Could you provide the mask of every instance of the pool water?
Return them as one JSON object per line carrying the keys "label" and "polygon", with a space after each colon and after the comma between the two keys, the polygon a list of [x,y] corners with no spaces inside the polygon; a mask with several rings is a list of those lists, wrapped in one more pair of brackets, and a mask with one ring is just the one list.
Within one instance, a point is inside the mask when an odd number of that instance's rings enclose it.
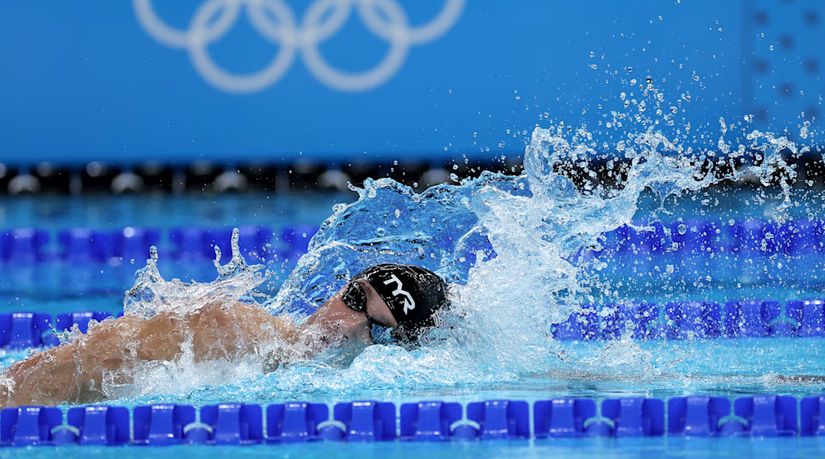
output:
{"label": "pool water", "polygon": [[[767,337],[739,339],[557,342],[550,358],[533,372],[494,372],[488,375],[427,380],[426,373],[376,377],[381,366],[370,365],[370,351],[346,362],[300,364],[270,375],[238,372],[230,383],[224,382],[224,368],[202,369],[196,377],[171,377],[165,384],[153,379],[153,387],[112,400],[111,404],[126,406],[165,402],[201,405],[228,401],[263,404],[294,400],[332,403],[357,399],[390,400],[398,404],[429,399],[465,402],[505,398],[533,401],[552,397],[575,396],[599,398],[637,396],[664,398],[689,394],[719,395],[728,397],[764,393],[780,393],[800,397],[825,392],[825,381],[804,377],[823,374],[824,339]],[[424,454],[442,457],[545,457],[559,455],[569,457],[640,457],[654,453],[666,457],[698,457],[712,454],[718,457],[816,457],[825,454],[825,442],[818,438],[770,439],[689,439],[671,438],[571,439],[446,443],[392,442],[385,444],[350,444],[264,445],[245,447],[178,446],[165,449],[164,453],[203,457],[229,455],[243,457],[402,457]],[[124,290],[130,286],[137,263],[121,267],[91,264],[71,267],[74,274],[83,269],[90,280],[122,270],[127,273],[94,294],[67,288],[71,286],[57,280],[44,290],[42,278],[61,275],[67,268],[61,260],[30,267],[36,271],[31,284],[5,284],[3,311],[28,310],[56,313],[71,310],[101,310],[114,313],[120,309]],[[324,213],[339,196],[318,195],[291,211],[262,199],[260,205],[275,216],[271,222],[257,214],[218,212],[223,217],[204,218],[205,207],[237,208],[234,196],[192,206],[174,222],[149,214],[136,218],[144,226],[171,227],[187,219],[203,222],[203,226],[254,225],[319,224]],[[624,279],[633,300],[665,301],[677,298],[742,298],[746,297],[786,299],[816,296],[817,288],[782,285],[728,285],[643,293],[645,289],[634,283],[639,267],[632,264],[608,274],[613,279]],[[176,270],[182,275],[208,281],[216,273],[208,260],[170,260],[162,262],[162,269]],[[40,448],[26,448],[26,457],[80,453],[93,457],[112,454],[110,447]],[[117,215],[123,200],[97,200],[74,206],[75,213],[85,205],[96,208],[95,215]],[[129,447],[117,449],[125,457],[145,457],[157,454],[154,448]],[[27,356],[27,350],[0,353],[0,364],[4,367]],[[103,217],[97,224],[107,221],[114,228],[128,223],[115,217]],[[65,214],[63,222],[67,228],[83,221]],[[674,263],[655,256],[645,266]],[[0,449],[0,457],[23,453],[18,449]]]}
{"label": "pool water", "polygon": [[[45,249],[53,255],[49,260],[36,263],[22,263],[0,262],[0,312],[27,310],[54,314],[69,311],[102,311],[114,313],[122,310],[123,292],[133,285],[135,271],[143,266],[149,253],[148,247],[132,258],[101,263],[68,263],[59,257],[57,232],[77,228],[112,231],[130,227],[150,228],[165,232],[176,228],[197,227],[209,229],[230,229],[235,226],[241,227],[264,226],[276,232],[287,226],[317,226],[330,214],[332,205],[352,198],[345,195],[331,193],[299,194],[286,197],[261,194],[227,195],[206,197],[198,195],[98,196],[74,196],[56,195],[43,199],[36,197],[0,197],[0,228],[43,228],[50,232],[50,242]],[[207,281],[216,278],[210,257],[200,256],[180,259],[175,256],[167,238],[159,243],[161,262],[166,277]],[[273,275],[271,288],[275,288],[295,263],[280,260],[269,265]]]}
{"label": "pool water", "polygon": [[155,457],[159,454],[178,455],[195,458],[233,457],[332,458],[354,457],[368,459],[413,457],[454,458],[501,457],[536,458],[561,457],[574,459],[609,458],[645,458],[653,456],[669,459],[706,457],[731,458],[752,457],[785,459],[822,457],[825,452],[825,442],[822,438],[809,437],[805,438],[724,439],[668,438],[596,439],[571,439],[477,442],[426,443],[416,442],[352,443],[344,445],[333,443],[294,444],[284,445],[262,445],[245,447],[175,446],[162,449],[137,447],[35,447],[24,450],[8,448],[0,450],[0,457],[17,457],[21,455],[33,458],[80,455],[87,458],[106,457],[116,454],[124,459],[133,458]]}
{"label": "pool water", "polygon": [[[800,397],[825,393],[825,339],[794,337],[569,341],[549,340],[548,330],[585,304],[602,306],[619,303],[754,299],[816,299],[824,297],[819,273],[824,266],[819,252],[787,253],[767,250],[687,252],[655,249],[612,251],[606,240],[595,237],[630,223],[641,227],[654,222],[692,232],[696,222],[718,222],[719,234],[750,220],[783,222],[818,218],[822,195],[806,189],[794,194],[794,206],[783,206],[788,190],[691,188],[691,171],[674,170],[666,181],[643,173],[613,200],[573,192],[559,177],[528,162],[528,175],[519,178],[489,175],[454,187],[439,187],[417,196],[392,181],[367,182],[357,195],[307,195],[276,199],[262,196],[148,199],[85,199],[4,201],[4,225],[48,228],[193,227],[269,226],[275,232],[288,225],[324,223],[302,258],[260,260],[268,267],[258,302],[273,312],[305,316],[354,272],[381,261],[419,263],[437,270],[453,282],[461,314],[446,315],[446,327],[435,331],[433,345],[411,350],[380,344],[287,365],[264,375],[259,362],[180,363],[142,368],[135,376],[136,385],[111,388],[112,404],[127,406],[166,402],[199,406],[226,401],[262,404],[295,400],[329,403],[366,399],[403,403],[432,399],[466,402],[496,399],[538,400],[561,396],[610,397],[641,396],[787,394]],[[274,445],[226,449],[209,447],[173,448],[164,451],[193,455],[271,455],[387,457],[416,454],[444,456],[581,456],[634,457],[655,454],[669,457],[758,455],[784,457],[821,455],[825,446],[821,439],[718,439],[638,438],[423,444],[419,443]],[[118,312],[143,260],[122,260],[120,264],[70,263],[58,259],[26,265],[4,263],[0,288],[3,312],[21,310],[54,313],[80,309]],[[208,257],[181,259],[161,242],[158,269],[165,276],[208,282],[218,276]],[[667,204],[644,190],[662,185],[687,187]],[[1,351],[4,367],[25,357],[27,351]],[[137,456],[158,454],[151,448],[130,447],[117,453]],[[77,451],[84,455],[111,454],[110,449],[92,447]],[[32,456],[58,453],[46,447],[25,450]],[[673,247],[674,236],[668,233],[664,247]],[[239,279],[237,272],[221,279]],[[141,304],[127,300],[127,309]],[[342,200],[353,204],[331,207]]]}

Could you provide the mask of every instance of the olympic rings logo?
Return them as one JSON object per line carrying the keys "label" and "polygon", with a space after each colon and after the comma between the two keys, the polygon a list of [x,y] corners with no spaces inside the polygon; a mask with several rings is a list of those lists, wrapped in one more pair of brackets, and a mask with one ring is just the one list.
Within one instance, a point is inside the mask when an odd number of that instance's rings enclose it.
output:
{"label": "olympic rings logo", "polygon": [[[399,71],[411,47],[436,40],[452,28],[463,11],[465,0],[446,0],[439,14],[424,25],[410,26],[406,13],[396,0],[317,0],[310,5],[299,25],[291,8],[282,0],[208,0],[198,8],[187,30],[176,29],[164,22],[153,9],[152,0],[133,0],[133,6],[139,22],[149,35],[159,42],[170,47],[187,50],[194,67],[211,84],[225,91],[237,93],[250,93],[259,91],[279,81],[288,71],[299,52],[310,72],[321,82],[332,88],[344,91],[365,91],[383,84]],[[220,67],[210,56],[208,47],[222,38],[234,26],[242,10],[246,11],[252,27],[264,38],[279,46],[279,51],[263,69],[252,73],[234,74]],[[372,68],[361,72],[349,72],[338,69],[329,64],[319,51],[319,45],[335,36],[353,14],[354,9],[369,31],[391,45],[382,61]]]}

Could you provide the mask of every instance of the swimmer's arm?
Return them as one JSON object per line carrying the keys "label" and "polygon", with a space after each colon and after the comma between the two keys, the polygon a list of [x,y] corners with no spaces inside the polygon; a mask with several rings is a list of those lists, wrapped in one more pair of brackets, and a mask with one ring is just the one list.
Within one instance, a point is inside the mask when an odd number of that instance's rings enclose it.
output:
{"label": "swimmer's arm", "polygon": [[37,353],[28,358],[10,366],[0,378],[0,406],[5,407],[37,404],[52,405],[66,402],[77,403],[103,399],[104,395],[101,388],[104,372],[121,369],[134,353],[134,339],[128,340],[139,327],[141,320],[129,317],[123,317],[116,320],[107,320],[95,327],[93,332],[78,338],[69,343]]}
{"label": "swimmer's arm", "polygon": [[[270,315],[258,307],[238,303],[228,307],[217,303],[208,305],[184,317],[169,313],[162,313],[147,319],[128,317],[107,320],[99,324],[88,333],[69,343],[40,352],[9,367],[0,378],[0,407],[36,404],[83,403],[105,399],[107,395],[102,386],[104,375],[117,384],[131,384],[133,366],[140,361],[173,361],[182,355],[186,341],[190,340],[194,361],[221,359],[234,360],[241,356],[259,352],[270,340],[280,340],[285,343],[297,341],[298,331],[291,321]],[[279,355],[277,359],[283,362],[291,357]]]}
{"label": "swimmer's arm", "polygon": [[259,306],[236,302],[230,303],[215,302],[206,305],[193,312],[182,317],[171,313],[161,313],[143,321],[137,333],[137,358],[143,361],[172,361],[181,356],[183,352],[191,349],[193,361],[202,361],[223,359],[232,361],[242,357],[261,353],[263,349],[275,344],[293,344],[297,339],[298,331],[293,322],[285,318],[273,316]]}
{"label": "swimmer's arm", "polygon": [[[237,302],[231,305],[213,304],[205,306],[195,313],[185,317],[185,327],[191,331],[193,356],[196,361],[223,359],[234,360],[248,356],[261,356],[279,350],[291,349],[299,339],[300,333],[296,325],[289,318],[272,316],[269,312],[256,305],[250,305]],[[278,356],[279,360],[286,360],[289,356]]]}

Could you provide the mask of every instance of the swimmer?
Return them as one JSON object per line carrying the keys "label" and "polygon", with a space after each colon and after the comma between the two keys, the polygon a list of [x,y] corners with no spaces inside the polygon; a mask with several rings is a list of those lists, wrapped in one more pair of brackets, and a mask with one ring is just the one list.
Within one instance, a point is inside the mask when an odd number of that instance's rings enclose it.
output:
{"label": "swimmer", "polygon": [[217,361],[236,362],[251,356],[259,357],[265,371],[272,371],[279,366],[314,356],[326,349],[347,343],[365,345],[372,343],[372,325],[391,328],[394,340],[411,343],[428,329],[437,325],[435,313],[448,303],[446,285],[439,276],[428,270],[416,266],[383,264],[368,269],[355,276],[343,289],[333,296],[300,326],[285,316],[272,316],[259,306],[241,303],[210,303],[193,312],[182,315],[169,312],[160,313],[148,318],[129,316],[106,320],[93,327],[88,333],[60,346],[39,352],[9,367],[0,378],[0,407],[88,403],[109,398],[103,383],[121,385],[130,384],[137,366],[153,362],[161,364],[178,361],[188,349],[195,362]]}

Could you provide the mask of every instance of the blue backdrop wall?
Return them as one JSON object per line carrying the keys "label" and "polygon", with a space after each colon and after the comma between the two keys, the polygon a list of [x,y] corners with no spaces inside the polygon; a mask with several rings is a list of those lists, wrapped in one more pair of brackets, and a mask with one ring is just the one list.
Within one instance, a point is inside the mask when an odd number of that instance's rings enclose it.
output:
{"label": "blue backdrop wall", "polygon": [[68,163],[102,159],[127,162],[155,159],[179,163],[201,158],[223,161],[292,161],[298,156],[336,162],[364,159],[490,157],[520,153],[533,126],[552,121],[598,129],[613,107],[621,107],[620,93],[650,76],[672,104],[681,103],[692,126],[717,126],[719,117],[739,119],[748,112],[755,115],[757,127],[789,129],[820,110],[824,89],[820,75],[825,39],[825,1],[707,0],[568,1],[556,0],[300,0],[71,0],[0,0],[0,162],[24,164],[45,161]]}

